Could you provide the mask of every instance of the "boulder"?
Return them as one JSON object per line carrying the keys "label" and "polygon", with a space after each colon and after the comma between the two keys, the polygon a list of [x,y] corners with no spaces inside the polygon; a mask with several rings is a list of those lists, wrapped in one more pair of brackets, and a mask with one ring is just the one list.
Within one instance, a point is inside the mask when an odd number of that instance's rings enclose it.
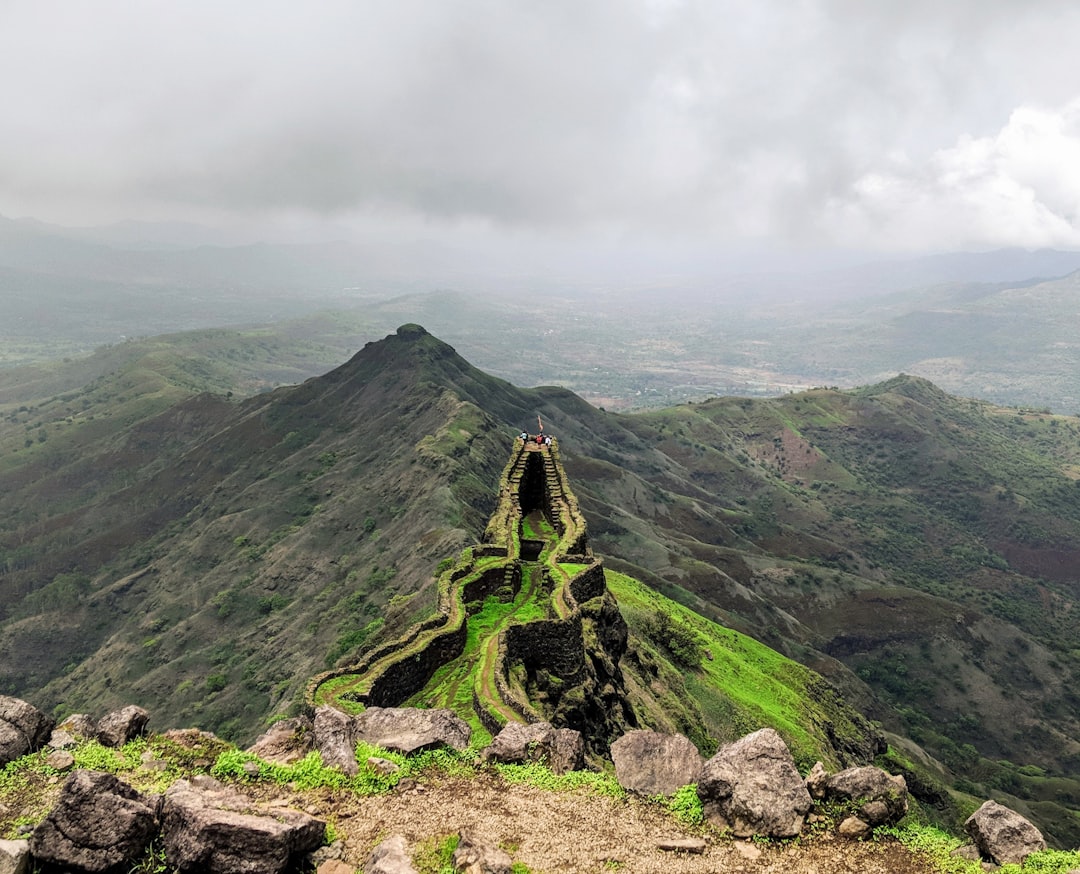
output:
{"label": "boulder", "polygon": [[0,874],[26,874],[30,866],[29,842],[25,840],[0,840]]}
{"label": "boulder", "polygon": [[672,735],[643,730],[634,730],[623,735],[610,746],[617,780],[623,788],[647,796],[672,794],[682,786],[699,781],[704,765],[704,759],[691,741],[682,735]]}
{"label": "boulder", "polygon": [[286,870],[298,854],[310,852],[321,845],[325,837],[325,823],[305,813],[286,807],[258,805],[243,794],[226,788],[211,778],[203,776],[197,781],[179,780],[167,790],[162,807],[162,833],[167,865],[181,872],[204,872],[212,874],[277,874]]}
{"label": "boulder", "polygon": [[31,855],[39,863],[86,872],[105,872],[122,865],[131,866],[140,858],[158,831],[159,796],[142,794],[113,775],[95,771],[79,770],[71,773],[63,785],[56,806],[32,832],[29,842]]}
{"label": "boulder", "polygon": [[50,768],[62,773],[66,773],[74,768],[75,762],[74,756],[69,752],[65,750],[55,750],[46,757],[45,764]]}
{"label": "boulder", "polygon": [[487,844],[478,839],[471,831],[462,830],[459,835],[458,845],[453,854],[452,861],[455,870],[461,874],[511,874],[512,860],[508,853],[498,847]]}
{"label": "boulder", "polygon": [[29,703],[16,698],[0,695],[0,767],[30,752],[40,749],[48,740],[55,724],[53,719]]}
{"label": "boulder", "polygon": [[805,778],[805,783],[808,791],[812,798],[818,800],[824,799],[826,793],[828,780],[829,776],[822,762],[817,761]]}
{"label": "boulder", "polygon": [[366,763],[369,768],[377,774],[381,776],[389,776],[400,771],[400,767],[392,761],[381,757],[369,756]]}
{"label": "boulder", "polygon": [[584,743],[581,733],[572,729],[555,729],[550,723],[542,722],[527,724],[516,722],[508,722],[481,755],[485,761],[517,764],[535,761],[545,761],[554,773],[562,774],[581,769],[584,764]]}
{"label": "boulder", "polygon": [[266,761],[287,765],[297,762],[314,749],[313,722],[306,717],[301,716],[278,721],[259,737],[247,751]]}
{"label": "boulder", "polygon": [[583,735],[580,731],[567,728],[557,729],[548,760],[548,767],[556,774],[565,774],[570,772],[585,769],[585,747]]}
{"label": "boulder", "polygon": [[847,816],[840,824],[838,828],[838,833],[843,837],[855,840],[861,839],[866,837],[872,833],[872,828],[867,822],[857,816]]}
{"label": "boulder", "polygon": [[316,867],[316,874],[355,874],[355,869],[350,865],[339,859],[334,859],[325,861]]}
{"label": "boulder", "polygon": [[148,712],[142,708],[135,705],[129,705],[123,708],[110,712],[97,723],[97,739],[101,744],[111,747],[118,747],[142,735],[150,718]]}
{"label": "boulder", "polygon": [[316,710],[313,726],[314,745],[319,752],[325,766],[336,768],[351,776],[357,775],[359,768],[355,753],[356,739],[354,718],[343,712],[331,707],[323,706]]}
{"label": "boulder", "polygon": [[170,729],[161,734],[160,738],[167,742],[162,751],[163,757],[177,759],[192,767],[209,769],[221,753],[231,748],[231,745],[219,738],[211,732],[193,728]]}
{"label": "boulder", "polygon": [[698,794],[702,801],[704,814],[710,822],[731,832],[736,837],[762,836],[787,838],[799,835],[812,802],[803,780],[799,775],[790,752],[780,735],[773,729],[765,728],[725,746],[705,764],[698,785]]}
{"label": "boulder", "polygon": [[982,858],[999,865],[1012,864],[1020,865],[1029,854],[1047,849],[1047,845],[1038,829],[1029,821],[1018,813],[992,800],[988,800],[966,820],[964,826],[967,833],[972,839]]}
{"label": "boulder", "polygon": [[77,713],[67,717],[57,725],[57,729],[67,732],[77,738],[88,739],[95,739],[97,735],[97,729],[96,724],[92,718],[87,714]]}
{"label": "boulder", "polygon": [[872,828],[882,825],[898,823],[908,811],[908,790],[903,776],[893,776],[878,767],[863,766],[845,769],[826,779],[825,798],[853,805],[852,812]]}
{"label": "boulder", "polygon": [[405,837],[401,835],[395,835],[381,842],[371,853],[363,868],[364,874],[417,874],[408,853],[408,847]]}
{"label": "boulder", "polygon": [[470,726],[449,710],[443,709],[391,708],[370,707],[354,718],[355,739],[395,752],[409,754],[429,749],[449,747],[458,750],[467,750],[471,734]]}

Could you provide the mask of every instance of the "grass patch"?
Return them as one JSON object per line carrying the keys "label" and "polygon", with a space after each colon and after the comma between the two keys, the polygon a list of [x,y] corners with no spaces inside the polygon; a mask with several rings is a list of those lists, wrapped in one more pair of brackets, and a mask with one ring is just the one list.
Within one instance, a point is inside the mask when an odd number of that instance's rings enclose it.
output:
{"label": "grass patch", "polygon": [[[982,874],[983,870],[981,863],[962,859],[952,855],[953,851],[968,842],[931,826],[911,824],[901,827],[891,827],[879,828],[875,833],[876,837],[892,836],[910,850],[928,857],[941,874]],[[1065,874],[1080,867],[1080,851],[1047,850],[1027,856],[1023,865],[1009,864],[1003,865],[996,869],[1001,874],[1029,874],[1034,871],[1043,874]]]}
{"label": "grass patch", "polygon": [[528,763],[524,764],[496,764],[492,767],[507,783],[528,785],[543,790],[561,792],[584,790],[592,794],[620,800],[625,799],[627,793],[618,783],[614,775],[587,771],[574,771],[561,775],[556,775],[547,767],[540,763]]}

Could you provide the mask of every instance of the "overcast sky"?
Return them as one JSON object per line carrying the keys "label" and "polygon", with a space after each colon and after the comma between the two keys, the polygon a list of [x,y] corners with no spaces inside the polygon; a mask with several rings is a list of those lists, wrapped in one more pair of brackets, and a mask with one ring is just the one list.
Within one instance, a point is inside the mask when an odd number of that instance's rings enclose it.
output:
{"label": "overcast sky", "polygon": [[173,219],[323,233],[416,234],[550,247],[640,248],[690,253],[770,246],[912,252],[1009,246],[1080,248],[1080,4],[1067,0],[501,0],[287,0],[70,0],[1,0],[0,10],[0,215],[87,225],[128,218]]}

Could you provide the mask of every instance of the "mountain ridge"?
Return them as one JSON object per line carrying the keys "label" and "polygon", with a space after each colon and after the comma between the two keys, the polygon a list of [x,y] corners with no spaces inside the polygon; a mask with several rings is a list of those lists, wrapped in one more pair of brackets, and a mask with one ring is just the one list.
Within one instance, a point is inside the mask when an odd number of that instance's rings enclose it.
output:
{"label": "mountain ridge", "polygon": [[[14,691],[37,690],[49,707],[132,697],[169,700],[163,719],[189,719],[231,736],[295,702],[305,677],[388,638],[434,609],[434,568],[482,532],[509,441],[539,413],[556,434],[598,552],[608,563],[721,624],[751,636],[819,671],[887,730],[914,737],[947,764],[959,785],[991,786],[1018,805],[1031,805],[1068,841],[1076,770],[1071,711],[1077,669],[1068,636],[1073,544],[1080,541],[1073,483],[1080,452],[1075,419],[954,398],[914,377],[851,393],[822,389],[767,401],[728,398],[632,416],[603,413],[562,388],[522,389],[478,372],[426,331],[407,325],[323,377],[243,400],[201,394],[169,407],[139,406],[149,383],[109,390],[89,407],[57,397],[21,412],[12,403],[0,425],[0,590],[5,608],[0,673]],[[1061,574],[1041,578],[1048,555]],[[100,555],[93,569],[77,559]]]}

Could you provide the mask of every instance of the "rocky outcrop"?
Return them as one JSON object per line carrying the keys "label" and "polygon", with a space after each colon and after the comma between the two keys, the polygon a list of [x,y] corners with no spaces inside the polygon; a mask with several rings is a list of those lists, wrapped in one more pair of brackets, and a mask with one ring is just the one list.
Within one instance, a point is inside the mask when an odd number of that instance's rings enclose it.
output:
{"label": "rocky outcrop", "polygon": [[0,840],[0,874],[26,874],[30,867],[30,860],[29,843],[25,840]]}
{"label": "rocky outcrop", "polygon": [[626,733],[610,747],[617,780],[623,788],[646,796],[669,795],[685,785],[698,782],[705,762],[694,744],[684,736],[663,734],[644,730],[638,730]]}
{"label": "rocky outcrop", "polygon": [[507,763],[546,762],[554,773],[563,774],[584,767],[584,743],[580,732],[570,729],[556,729],[548,722],[527,723],[508,722],[488,746],[480,754],[485,761]]}
{"label": "rocky outcrop", "polygon": [[408,852],[408,843],[403,835],[394,835],[381,843],[372,851],[363,868],[364,874],[417,874]]}
{"label": "rocky outcrop", "polygon": [[408,754],[428,749],[445,748],[464,750],[468,748],[472,729],[451,711],[445,709],[385,708],[371,707],[352,719],[355,740],[365,742],[393,752]]}
{"label": "rocky outcrop", "polygon": [[332,707],[321,707],[316,711],[313,726],[314,744],[326,766],[336,768],[351,776],[358,772],[358,765],[355,754],[356,736],[354,721],[352,717]]}
{"label": "rocky outcrop", "polygon": [[709,821],[739,837],[761,836],[788,838],[798,835],[812,806],[812,801],[786,744],[774,729],[765,728],[725,746],[705,764],[698,786],[698,794],[702,801],[705,816]]}
{"label": "rocky outcrop", "polygon": [[97,723],[96,730],[97,740],[105,746],[118,747],[142,735],[149,720],[149,713],[144,709],[135,705],[130,705],[123,708],[110,712]]}
{"label": "rocky outcrop", "polygon": [[999,865],[1010,864],[1021,864],[1028,855],[1046,849],[1047,845],[1040,831],[1028,820],[1014,811],[992,800],[988,800],[964,823],[965,828],[982,858]]}
{"label": "rocky outcrop", "polygon": [[458,845],[453,854],[452,861],[455,871],[465,874],[511,874],[512,862],[510,855],[500,848],[483,842],[470,831],[464,830],[459,833]]}
{"label": "rocky outcrop", "polygon": [[122,865],[131,865],[140,857],[158,831],[159,796],[144,796],[112,774],[81,770],[72,773],[64,783],[56,806],[34,830],[29,841],[30,851],[35,861],[63,868],[86,872],[108,872]]}
{"label": "rocky outcrop", "polygon": [[313,724],[311,719],[302,716],[277,721],[246,750],[266,761],[282,764],[291,764],[303,758],[314,748]]}
{"label": "rocky outcrop", "polygon": [[[825,785],[825,799],[838,801],[851,807],[853,816],[866,825],[868,829],[899,822],[908,811],[908,793],[906,783],[902,776],[893,776],[879,768],[871,766],[862,766],[843,770],[828,778]],[[848,830],[855,830],[855,823],[849,823]]]}
{"label": "rocky outcrop", "polygon": [[49,738],[55,724],[54,720],[32,705],[20,699],[0,695],[0,766],[42,747]]}
{"label": "rocky outcrop", "polygon": [[96,737],[97,730],[94,721],[88,715],[79,713],[68,717],[55,727],[49,738],[48,745],[54,749],[66,749],[76,746],[81,739],[91,739]]}
{"label": "rocky outcrop", "polygon": [[325,823],[305,813],[288,808],[257,805],[249,798],[206,777],[191,781],[181,780],[173,784],[166,793],[162,809],[162,830],[167,864],[181,872],[207,872],[211,874],[276,874],[284,871],[299,854],[314,850],[322,844],[325,837]]}

